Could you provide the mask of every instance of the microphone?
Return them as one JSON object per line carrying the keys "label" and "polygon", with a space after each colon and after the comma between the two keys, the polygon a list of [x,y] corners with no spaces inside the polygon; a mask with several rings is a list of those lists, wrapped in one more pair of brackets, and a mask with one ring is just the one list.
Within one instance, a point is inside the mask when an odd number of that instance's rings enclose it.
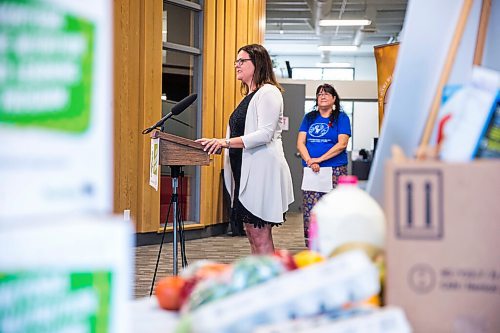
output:
{"label": "microphone", "polygon": [[183,99],[175,105],[172,107],[171,112],[170,112],[162,118],[154,125],[142,131],[142,134],[146,134],[151,132],[152,130],[162,126],[165,122],[167,120],[173,116],[179,115],[181,113],[194,102],[197,98],[197,94],[196,93],[188,96]]}

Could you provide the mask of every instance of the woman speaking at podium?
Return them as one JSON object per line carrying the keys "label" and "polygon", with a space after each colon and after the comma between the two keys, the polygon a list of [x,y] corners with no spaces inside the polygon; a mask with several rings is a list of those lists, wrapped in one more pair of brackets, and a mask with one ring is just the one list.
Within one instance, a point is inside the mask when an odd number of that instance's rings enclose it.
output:
{"label": "woman speaking at podium", "polygon": [[230,116],[226,139],[197,139],[210,155],[222,148],[227,148],[224,158],[224,180],[232,199],[232,216],[237,223],[243,223],[251,248],[252,254],[268,254],[274,252],[272,228],[284,222],[284,216],[289,204],[294,201],[291,175],[283,150],[281,136],[281,120],[283,116],[283,108],[282,89],[275,77],[270,56],[263,46],[256,44],[240,47],[235,63],[236,75],[241,84],[240,90],[245,97]]}

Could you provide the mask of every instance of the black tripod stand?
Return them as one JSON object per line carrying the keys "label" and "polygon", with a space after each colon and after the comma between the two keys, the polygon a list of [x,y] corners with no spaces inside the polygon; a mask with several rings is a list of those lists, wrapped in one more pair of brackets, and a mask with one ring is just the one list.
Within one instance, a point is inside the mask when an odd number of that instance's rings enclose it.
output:
{"label": "black tripod stand", "polygon": [[152,294],[162,249],[162,247],[164,240],[170,212],[170,208],[173,207],[173,274],[174,276],[178,275],[178,245],[180,240],[181,247],[182,267],[187,266],[187,259],[185,253],[184,224],[179,203],[178,189],[179,185],[179,179],[181,179],[180,185],[182,190],[182,179],[183,175],[182,166],[176,165],[172,165],[170,166],[172,182],[172,193],[169,207],[165,223],[161,242],[159,250],[150,292],[150,297]]}
{"label": "black tripod stand", "polygon": [[179,202],[177,193],[177,189],[179,184],[179,178],[181,181],[181,192],[182,190],[182,179],[183,177],[182,166],[195,166],[210,165],[209,155],[204,151],[204,147],[199,143],[192,140],[164,132],[162,127],[162,131],[156,131],[150,136],[159,139],[159,164],[163,166],[169,166],[171,170],[172,184],[172,195],[166,222],[164,228],[153,279],[150,294],[151,295],[153,290],[163,243],[166,232],[168,218],[170,213],[170,208],[174,206],[173,231],[173,271],[174,275],[178,275],[178,244],[180,239],[183,268],[188,265],[185,253],[184,231],[183,222],[181,214],[182,209],[179,208]]}

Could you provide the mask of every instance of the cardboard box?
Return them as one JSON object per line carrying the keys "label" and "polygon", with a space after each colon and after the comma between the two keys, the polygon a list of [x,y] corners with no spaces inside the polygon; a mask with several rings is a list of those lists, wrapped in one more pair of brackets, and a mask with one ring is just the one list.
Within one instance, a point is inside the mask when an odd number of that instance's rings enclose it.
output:
{"label": "cardboard box", "polygon": [[402,306],[415,332],[500,332],[500,160],[482,160],[469,163],[449,164],[438,162],[407,162],[401,163],[389,162],[386,166],[385,193],[385,209],[388,221],[386,299],[386,304]]}

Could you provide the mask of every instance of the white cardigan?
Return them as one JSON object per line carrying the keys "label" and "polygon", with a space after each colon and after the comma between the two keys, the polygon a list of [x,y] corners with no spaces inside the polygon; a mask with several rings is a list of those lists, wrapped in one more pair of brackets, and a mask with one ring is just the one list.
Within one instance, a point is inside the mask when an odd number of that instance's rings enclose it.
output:
{"label": "white cardigan", "polygon": [[[281,120],[283,116],[283,101],[281,93],[277,87],[266,83],[255,94],[249,104],[246,116],[244,134],[241,138],[244,144],[242,157],[241,178],[239,192],[239,200],[248,211],[265,221],[279,223],[283,221],[283,213],[287,211],[289,206],[294,200],[291,174],[284,155],[281,138]],[[234,183],[227,149],[224,155],[224,180],[233,202],[234,194]],[[227,133],[228,138],[230,130],[228,126]]]}

